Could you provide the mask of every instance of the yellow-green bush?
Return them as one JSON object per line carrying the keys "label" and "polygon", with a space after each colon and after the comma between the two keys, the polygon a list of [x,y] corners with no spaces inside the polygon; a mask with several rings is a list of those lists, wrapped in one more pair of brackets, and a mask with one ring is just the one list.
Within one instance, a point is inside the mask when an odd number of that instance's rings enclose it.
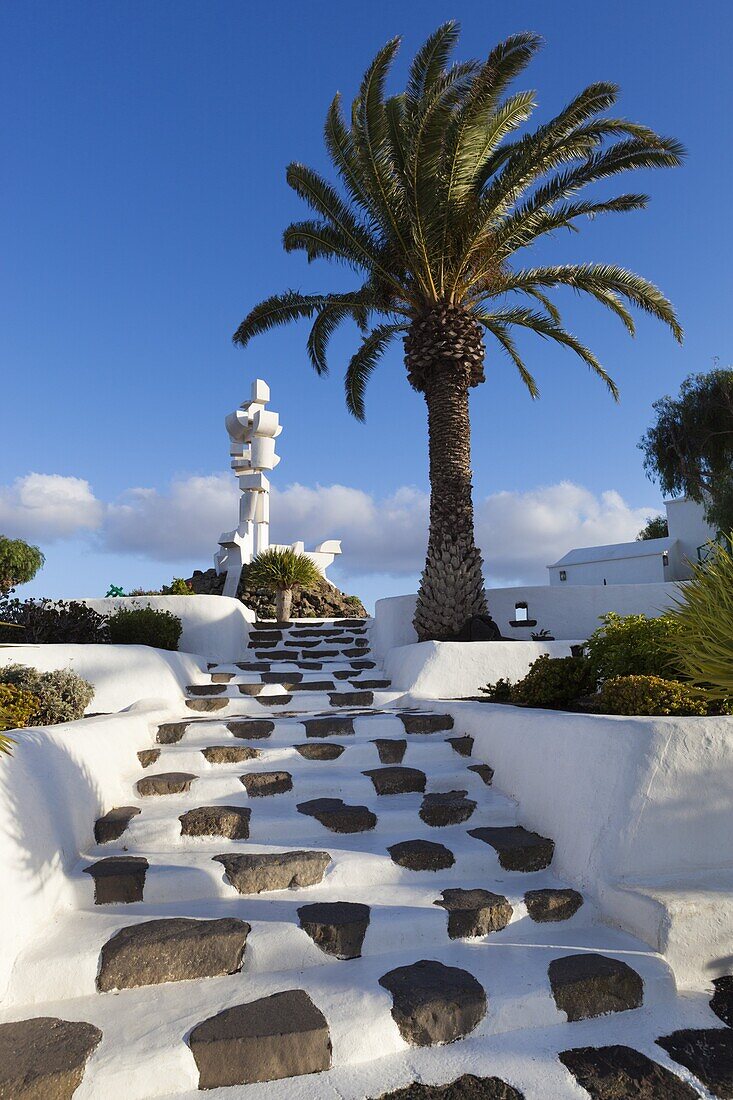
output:
{"label": "yellow-green bush", "polygon": [[[0,683],[0,731],[23,728],[28,725],[40,706],[38,697],[26,689],[10,683]],[[4,751],[0,746],[0,751]]]}
{"label": "yellow-green bush", "polygon": [[567,707],[594,690],[595,684],[592,668],[588,659],[584,657],[575,657],[551,658],[548,654],[543,654],[533,662],[524,678],[509,688],[509,701],[518,705],[551,709]]}
{"label": "yellow-green bush", "polygon": [[601,626],[591,635],[586,644],[586,649],[598,681],[620,676],[639,675],[649,675],[673,679],[678,678],[678,668],[670,649],[670,643],[679,632],[679,626],[669,614],[649,619],[642,614],[620,615],[613,611],[601,617]]}
{"label": "yellow-green bush", "polygon": [[683,599],[671,611],[677,630],[669,643],[674,659],[687,679],[706,692],[711,699],[722,700],[733,699],[733,555],[728,547],[718,544],[712,554],[704,564],[695,566],[692,579],[684,585]]}
{"label": "yellow-green bush", "polygon": [[710,701],[704,692],[687,684],[650,675],[614,677],[605,681],[593,705],[595,710],[601,713],[619,715],[660,716],[678,715],[701,716],[708,714]]}

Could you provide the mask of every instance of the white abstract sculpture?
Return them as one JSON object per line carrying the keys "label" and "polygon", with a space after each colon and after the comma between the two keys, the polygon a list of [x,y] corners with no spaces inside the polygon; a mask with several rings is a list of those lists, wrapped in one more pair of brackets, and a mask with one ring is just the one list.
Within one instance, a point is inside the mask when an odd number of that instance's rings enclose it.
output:
{"label": "white abstract sculpture", "polygon": [[[270,483],[266,475],[280,463],[280,457],[275,452],[275,441],[282,432],[278,414],[265,408],[270,398],[270,388],[261,378],[252,382],[251,397],[224,420],[230,440],[231,467],[238,480],[241,493],[238,526],[232,531],[223,533],[219,540],[220,548],[214,559],[217,574],[226,574],[223,595],[236,597],[243,566],[269,547],[269,503]],[[341,549],[340,540],[329,540],[318,545],[314,551],[305,551],[303,542],[293,543],[292,550],[309,555],[323,575]]]}

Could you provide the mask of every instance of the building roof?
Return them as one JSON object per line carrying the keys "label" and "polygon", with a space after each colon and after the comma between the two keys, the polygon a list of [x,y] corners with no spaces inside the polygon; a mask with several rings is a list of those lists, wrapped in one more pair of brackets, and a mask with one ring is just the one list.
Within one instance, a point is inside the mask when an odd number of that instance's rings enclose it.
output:
{"label": "building roof", "polygon": [[677,541],[672,537],[661,538],[573,549],[547,568],[564,567],[570,565],[585,564],[629,558],[635,558],[649,556],[657,556],[670,551]]}

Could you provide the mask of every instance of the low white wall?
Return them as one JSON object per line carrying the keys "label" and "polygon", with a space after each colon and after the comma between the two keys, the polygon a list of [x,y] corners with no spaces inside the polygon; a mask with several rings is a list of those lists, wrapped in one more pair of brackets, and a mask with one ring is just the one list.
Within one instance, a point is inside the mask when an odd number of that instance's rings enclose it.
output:
{"label": "low white wall", "polygon": [[[585,639],[598,627],[600,616],[612,610],[621,614],[644,614],[652,618],[670,607],[680,595],[680,585],[676,583],[534,586],[487,589],[486,596],[490,612],[505,638],[520,641],[530,641],[532,632],[545,629],[558,640]],[[382,660],[389,649],[414,643],[418,640],[412,624],[417,596],[411,594],[377,600],[371,636],[375,651]],[[535,626],[512,627],[509,622],[515,619],[516,603],[527,603],[528,619],[537,621]]]}
{"label": "low white wall", "polygon": [[[730,892],[720,889],[715,927],[693,906],[661,921],[659,908],[604,908],[605,896],[625,886],[641,888],[641,897],[662,882],[674,896],[699,880],[700,872],[707,872],[708,881],[729,880],[733,859],[733,718],[651,718],[580,715],[489,704],[453,702],[444,706],[456,719],[455,732],[474,736],[474,759],[488,762],[495,770],[494,785],[518,800],[518,821],[555,841],[554,869],[598,902],[606,915],[667,954],[680,984],[697,987],[729,969],[729,946],[733,936],[733,905]],[[683,936],[671,933],[669,919],[685,922]],[[721,958],[720,945],[727,943],[728,948]]]}
{"label": "low white wall", "polygon": [[94,820],[111,808],[129,801],[130,785],[139,768],[136,751],[151,746],[154,726],[171,714],[165,705],[145,707],[138,707],[120,715],[91,718],[57,726],[17,731],[13,757],[0,760],[0,861],[3,871],[3,887],[0,893],[0,998],[6,987],[16,955],[51,923],[54,913],[75,904],[69,874],[78,863],[80,852],[92,845]]}
{"label": "low white wall", "polygon": [[388,651],[384,659],[385,673],[392,682],[392,688],[431,698],[456,698],[478,696],[480,688],[501,678],[506,678],[514,682],[525,676],[531,663],[544,653],[554,657],[570,656],[572,642],[483,642],[461,643],[432,641],[393,648]]}
{"label": "low white wall", "polygon": [[247,648],[250,623],[255,622],[255,614],[238,600],[230,597],[203,595],[176,596],[145,596],[102,599],[85,599],[81,600],[102,615],[108,615],[121,607],[150,607],[156,610],[167,610],[181,619],[183,629],[179,643],[179,650],[203,655],[210,661],[225,663],[241,659],[242,651]]}
{"label": "low white wall", "polygon": [[145,646],[107,645],[66,645],[45,644],[41,645],[14,645],[0,648],[0,666],[18,663],[45,671],[68,668],[93,684],[96,693],[87,709],[88,713],[117,712],[141,700],[152,698],[162,700],[180,707],[187,684],[207,682],[205,659],[193,654],[160,650]]}

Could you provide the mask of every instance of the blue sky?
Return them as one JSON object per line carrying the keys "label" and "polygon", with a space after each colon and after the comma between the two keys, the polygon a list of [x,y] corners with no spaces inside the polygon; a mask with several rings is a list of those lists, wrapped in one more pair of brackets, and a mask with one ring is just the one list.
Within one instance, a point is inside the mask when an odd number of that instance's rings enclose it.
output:
{"label": "blue sky", "polygon": [[275,537],[344,537],[344,557],[335,580],[368,598],[414,588],[423,534],[427,464],[424,405],[407,384],[398,346],[380,366],[369,391],[367,425],[356,424],[344,410],[341,367],[355,340],[347,330],[333,343],[331,377],[316,379],[304,356],[305,328],[295,327],[262,337],[243,352],[231,347],[230,334],[255,300],[289,286],[307,290],[349,285],[350,275],[282,253],[281,229],[303,211],[283,179],[290,159],[326,169],[321,134],[325,111],[336,89],[350,100],[375,50],[396,33],[404,36],[395,82],[426,35],[448,17],[461,19],[461,56],[482,55],[505,34],[531,28],[546,37],[545,49],[516,86],[537,88],[542,119],[596,78],[620,83],[622,113],[682,139],[690,153],[684,169],[631,176],[620,186],[651,191],[648,211],[590,223],[578,237],[560,237],[537,251],[542,260],[609,260],[634,268],[660,284],[675,302],[687,334],[682,349],[659,324],[641,317],[636,341],[593,305],[567,296],[566,319],[594,348],[622,388],[619,407],[574,357],[537,340],[522,342],[543,391],[534,405],[497,350],[489,353],[486,382],[472,397],[476,499],[490,583],[544,579],[542,567],[570,545],[628,536],[660,497],[643,475],[637,444],[658,395],[676,390],[685,374],[730,361],[730,221],[725,200],[733,167],[727,122],[733,82],[726,47],[733,25],[731,5],[670,2],[465,4],[376,2],[257,5],[215,1],[33,2],[0,7],[0,96],[4,105],[0,277],[4,417],[0,446],[0,529],[40,541],[49,563],[28,593],[101,595],[108,583],[155,585],[210,561],[221,526],[233,525],[235,509],[222,416],[247,396],[252,377],[266,377],[284,426],[274,505]]}

